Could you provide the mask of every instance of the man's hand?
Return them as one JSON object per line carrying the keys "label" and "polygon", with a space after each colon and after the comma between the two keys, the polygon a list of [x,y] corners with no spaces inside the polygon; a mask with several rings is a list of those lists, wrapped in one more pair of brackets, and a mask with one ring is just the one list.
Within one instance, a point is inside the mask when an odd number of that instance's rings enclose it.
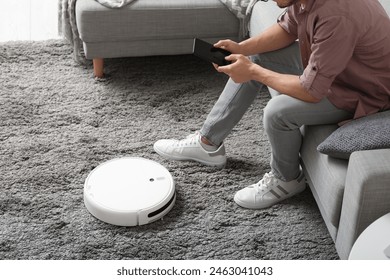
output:
{"label": "man's hand", "polygon": [[228,39],[224,40],[221,40],[214,44],[214,47],[223,49],[228,51],[232,53],[233,54],[240,54],[241,52],[241,48],[239,44],[238,43]]}
{"label": "man's hand", "polygon": [[239,54],[232,54],[224,58],[232,63],[225,66],[219,66],[214,64],[215,69],[219,72],[227,74],[235,83],[244,83],[253,80],[257,81],[280,92],[301,100],[307,102],[315,103],[321,101],[309,94],[307,90],[301,85],[299,76],[295,75],[281,74],[262,67],[254,63],[246,56]]}
{"label": "man's hand", "polygon": [[253,79],[253,72],[254,68],[259,67],[259,66],[255,64],[247,57],[243,55],[239,54],[233,54],[224,58],[228,61],[231,61],[232,63],[226,66],[219,66],[214,63],[214,66],[218,72],[224,73],[229,76],[234,82],[239,83],[243,83]]}

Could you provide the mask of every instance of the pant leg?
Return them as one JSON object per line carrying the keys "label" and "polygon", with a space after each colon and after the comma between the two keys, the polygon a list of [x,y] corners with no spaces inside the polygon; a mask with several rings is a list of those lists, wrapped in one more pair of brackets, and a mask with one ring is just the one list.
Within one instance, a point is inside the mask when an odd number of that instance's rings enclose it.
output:
{"label": "pant leg", "polygon": [[241,84],[236,83],[231,79],[229,79],[222,93],[207,117],[200,131],[200,134],[208,139],[212,143],[217,146],[221,144],[234,127],[240,120],[252,103],[263,86],[261,83],[253,81]]}
{"label": "pant leg", "polygon": [[[219,98],[206,119],[199,133],[204,136],[211,142],[216,145],[220,145],[234,127],[240,120],[255,99],[257,95],[265,85],[255,81],[251,81],[242,84],[238,84],[229,79]],[[268,69],[282,73],[297,74],[302,73],[302,69],[298,44],[295,43],[290,46],[281,50],[276,51],[253,56],[251,56],[251,60],[255,63],[259,64]]]}
{"label": "pant leg", "polygon": [[289,181],[295,179],[299,175],[300,169],[300,158],[299,154],[302,141],[302,136],[300,130],[301,125],[310,125],[333,124],[352,118],[353,114],[343,110],[338,109],[325,98],[318,103],[310,103],[302,101],[286,95],[278,95],[270,100],[265,109],[263,118],[264,128],[271,145],[271,168],[277,177],[285,181]]}

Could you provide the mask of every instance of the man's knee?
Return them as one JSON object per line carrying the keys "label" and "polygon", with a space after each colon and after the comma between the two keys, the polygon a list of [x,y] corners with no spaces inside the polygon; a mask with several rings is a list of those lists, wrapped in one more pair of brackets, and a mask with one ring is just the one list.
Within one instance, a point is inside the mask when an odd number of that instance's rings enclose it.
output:
{"label": "man's knee", "polygon": [[282,94],[271,99],[268,103],[264,109],[263,116],[263,122],[264,128],[267,133],[270,131],[275,129],[280,130],[290,130],[296,128],[294,121],[292,118],[293,114],[292,113],[294,110],[292,102],[294,100],[292,97]]}
{"label": "man's knee", "polygon": [[295,42],[289,46],[278,50],[259,54],[254,55],[250,56],[251,61],[263,67],[273,71],[286,74],[301,75],[303,71],[298,44]]}

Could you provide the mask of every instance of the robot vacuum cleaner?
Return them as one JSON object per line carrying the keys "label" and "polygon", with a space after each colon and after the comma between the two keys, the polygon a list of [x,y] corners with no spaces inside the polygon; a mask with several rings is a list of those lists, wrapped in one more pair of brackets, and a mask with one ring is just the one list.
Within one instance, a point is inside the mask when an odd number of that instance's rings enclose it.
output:
{"label": "robot vacuum cleaner", "polygon": [[167,169],[158,163],[148,159],[133,157],[124,157],[110,160],[101,164],[91,171],[84,184],[84,203],[89,212],[98,219],[111,224],[121,226],[134,226],[147,224],[160,219],[172,209],[176,199],[174,181],[171,175]]}

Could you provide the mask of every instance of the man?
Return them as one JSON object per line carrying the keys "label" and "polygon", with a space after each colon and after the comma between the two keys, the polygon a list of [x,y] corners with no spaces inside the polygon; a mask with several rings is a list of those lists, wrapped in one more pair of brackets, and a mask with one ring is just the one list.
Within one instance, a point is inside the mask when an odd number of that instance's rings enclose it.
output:
{"label": "man", "polygon": [[302,137],[299,128],[303,125],[333,124],[390,109],[390,20],[383,8],[377,0],[274,0],[278,6],[287,10],[275,24],[259,35],[239,43],[228,40],[219,41],[215,46],[231,51],[232,55],[225,58],[233,63],[227,66],[215,66],[217,70],[231,77],[200,131],[182,140],[160,140],[155,143],[154,148],[157,153],[169,159],[182,160],[194,160],[207,165],[221,167],[227,163],[223,141],[241,118],[263,85],[269,86],[281,94],[271,99],[264,110],[264,127],[271,145],[271,171],[263,176],[262,180],[237,192],[233,200],[242,207],[256,209],[265,208],[304,190],[306,184],[299,163],[299,154]]}

